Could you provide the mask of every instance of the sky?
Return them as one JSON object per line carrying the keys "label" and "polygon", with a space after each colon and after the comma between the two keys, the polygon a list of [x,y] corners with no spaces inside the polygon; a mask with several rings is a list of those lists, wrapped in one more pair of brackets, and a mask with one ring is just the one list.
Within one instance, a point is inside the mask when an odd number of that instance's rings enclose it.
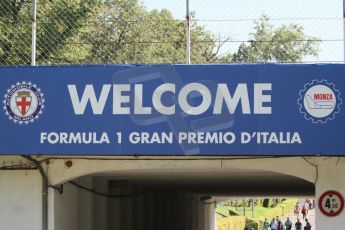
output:
{"label": "sky", "polygon": [[[190,0],[190,10],[195,12],[199,24],[204,25],[207,30],[222,38],[230,37],[232,41],[226,44],[221,51],[222,54],[230,53],[236,51],[241,41],[251,39],[249,34],[253,32],[254,20],[259,18],[264,14],[270,17],[275,26],[285,24],[296,23],[302,26],[308,36],[313,36],[324,41],[320,44],[320,54],[318,58],[312,57],[308,57],[303,61],[322,62],[340,62],[344,60],[344,43],[343,38],[344,34],[342,14],[343,9],[343,0]],[[140,0],[147,9],[167,9],[172,12],[175,18],[184,20],[186,12],[186,0]]]}

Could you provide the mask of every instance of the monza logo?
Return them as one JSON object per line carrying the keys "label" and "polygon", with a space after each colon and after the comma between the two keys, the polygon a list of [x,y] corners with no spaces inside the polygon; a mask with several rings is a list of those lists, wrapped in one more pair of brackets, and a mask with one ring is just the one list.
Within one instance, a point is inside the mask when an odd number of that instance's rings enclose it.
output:
{"label": "monza logo", "polygon": [[323,79],[324,80],[314,80],[310,83],[305,84],[304,89],[299,92],[298,104],[299,106],[299,111],[303,114],[305,119],[310,120],[314,123],[326,123],[330,120],[334,119],[336,114],[340,112],[340,106],[342,103],[340,96],[340,91],[336,89],[335,85],[332,83],[330,83]]}
{"label": "monza logo", "polygon": [[31,123],[36,119],[38,119],[41,114],[44,107],[44,102],[43,94],[40,88],[30,82],[25,82],[19,83],[19,81],[16,85],[12,85],[10,89],[8,89],[3,102],[4,106],[3,107],[7,116],[11,120],[15,123],[22,124],[27,124]]}

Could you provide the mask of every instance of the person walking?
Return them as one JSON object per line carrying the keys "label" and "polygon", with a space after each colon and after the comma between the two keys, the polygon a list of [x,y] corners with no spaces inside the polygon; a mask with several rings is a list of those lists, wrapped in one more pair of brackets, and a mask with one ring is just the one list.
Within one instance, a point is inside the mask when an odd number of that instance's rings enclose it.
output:
{"label": "person walking", "polygon": [[288,230],[292,230],[292,223],[289,217],[287,217],[287,220],[285,222],[285,229]]}
{"label": "person walking", "polygon": [[308,215],[309,207],[309,203],[307,201],[304,206],[306,210],[306,215]]}
{"label": "person walking", "polygon": [[307,210],[306,206],[303,206],[302,211],[302,216],[303,220],[306,219],[307,215]]}
{"label": "person walking", "polygon": [[299,204],[297,202],[294,208],[294,213],[296,216],[296,218],[299,218],[300,210]]}
{"label": "person walking", "polygon": [[270,226],[271,230],[277,230],[278,225],[278,221],[274,218],[273,218],[270,224]]}
{"label": "person walking", "polygon": [[266,217],[263,224],[263,229],[265,230],[269,230],[270,224],[270,223]]}
{"label": "person walking", "polygon": [[284,225],[282,221],[280,220],[278,216],[277,215],[276,219],[278,223],[277,226],[277,230],[284,230]]}
{"label": "person walking", "polygon": [[309,219],[305,219],[306,224],[304,228],[304,230],[311,230],[312,227],[309,221],[307,220]]}
{"label": "person walking", "polygon": [[314,205],[313,200],[313,199],[309,199],[309,210],[312,210],[314,207],[313,203]]}
{"label": "person walking", "polygon": [[302,224],[299,219],[298,217],[296,224],[295,222],[295,230],[302,230]]}

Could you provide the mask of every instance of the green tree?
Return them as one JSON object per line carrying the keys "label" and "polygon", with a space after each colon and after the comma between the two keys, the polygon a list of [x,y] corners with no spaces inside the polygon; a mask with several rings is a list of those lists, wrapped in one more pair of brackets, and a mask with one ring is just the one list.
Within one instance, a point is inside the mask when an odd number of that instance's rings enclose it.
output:
{"label": "green tree", "polygon": [[[90,15],[93,9],[99,4],[99,0],[43,0],[39,2],[37,13],[37,62],[42,64],[48,61],[55,61],[56,55],[66,45],[67,41],[79,31],[85,21]],[[0,65],[21,65],[30,63],[31,49],[31,15],[32,10],[31,1],[23,0],[0,0]]]}
{"label": "green tree", "polygon": [[78,45],[78,41],[72,39],[77,35],[78,35],[85,24],[100,4],[102,0],[57,0],[49,1],[45,4],[41,4],[39,8],[38,15],[37,44],[37,62],[42,64],[48,62],[61,62],[60,57],[63,57],[62,53],[66,53],[68,55],[72,55],[75,59],[72,63],[76,63],[81,57],[86,56],[85,51],[86,50],[80,49],[80,46],[76,45],[73,50],[66,49],[67,44],[75,41]]}
{"label": "green tree", "polygon": [[[186,42],[184,21],[175,19],[169,10],[147,10],[139,0],[41,0],[38,5],[37,44],[37,64],[63,64],[86,63],[94,64],[113,63],[185,63],[185,56]],[[305,35],[302,27],[296,24],[284,25],[275,30],[267,17],[264,17],[256,23],[253,39],[249,44],[241,44],[237,52],[223,57],[218,54],[220,49],[230,38],[224,38],[222,42],[215,42],[216,37],[193,19],[191,25],[191,63],[234,62],[268,62],[272,61],[285,62],[296,62],[301,61],[303,57],[310,55],[317,56],[319,43],[313,38]],[[31,2],[26,0],[0,0],[0,65],[25,65],[30,63],[31,43]]]}
{"label": "green tree", "polygon": [[[79,63],[185,63],[185,34],[184,21],[176,20],[169,10],[159,10],[148,11],[139,0],[43,0],[38,2],[37,23],[37,64]],[[1,0],[0,5],[0,65],[24,65],[30,63],[31,43],[31,2],[26,0]],[[210,42],[214,40],[213,35],[195,22],[191,26],[192,50],[192,63],[203,63],[208,62],[216,57],[217,44]]]}
{"label": "green tree", "polygon": [[23,60],[27,62],[30,60],[31,28],[31,21],[30,14],[25,13],[30,11],[30,5],[23,0],[1,0],[0,3],[0,65],[10,65],[16,64]]}
{"label": "green tree", "polygon": [[283,25],[275,29],[273,25],[270,22],[268,16],[263,16],[260,20],[255,22],[255,32],[250,35],[253,37],[249,44],[242,43],[239,47],[237,52],[224,58],[223,61],[236,62],[289,62],[300,62],[306,56],[313,56],[317,57],[319,52],[318,45],[319,47],[319,42],[316,38],[307,36],[301,26],[296,24]]}
{"label": "green tree", "polygon": [[[171,12],[165,9],[160,11],[156,10],[149,11],[137,0],[106,0],[103,7],[97,16],[96,24],[89,33],[84,36],[86,43],[92,44],[90,55],[87,59],[91,62],[98,63],[185,63],[185,58],[186,42],[184,21],[176,20],[171,13]],[[191,50],[191,54],[192,62],[203,63],[207,62],[214,54],[215,43],[201,41],[209,41],[214,39],[212,34],[194,22],[191,26],[191,36],[193,46]]]}

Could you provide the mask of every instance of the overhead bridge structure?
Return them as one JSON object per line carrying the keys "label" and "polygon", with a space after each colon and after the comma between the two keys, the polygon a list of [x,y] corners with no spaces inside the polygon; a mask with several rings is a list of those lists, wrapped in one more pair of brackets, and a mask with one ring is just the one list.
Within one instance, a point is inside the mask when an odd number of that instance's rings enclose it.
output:
{"label": "overhead bridge structure", "polygon": [[[248,159],[228,158],[205,158],[198,159],[189,157],[162,159],[158,157],[118,159],[106,157],[102,158],[86,157],[82,159],[72,157],[52,158],[39,157],[46,172],[50,185],[48,192],[48,223],[49,229],[63,230],[82,229],[92,230],[139,229],[198,229],[211,230],[215,229],[215,205],[226,197],[304,197],[318,197],[324,190],[331,188],[340,191],[345,188],[343,182],[345,159],[314,157],[310,158],[294,157]],[[24,229],[28,226],[42,226],[41,211],[42,199],[41,174],[35,170],[8,170],[1,172],[1,201],[4,208],[1,214],[6,223],[12,224],[18,229]],[[317,208],[316,217],[316,224],[319,229],[324,229],[326,224],[342,224],[342,218],[325,218]],[[3,159],[7,161],[14,160],[23,164],[30,163],[19,158],[8,157]],[[15,222],[14,218],[27,220],[25,225],[20,222]],[[14,203],[18,204],[16,209],[11,208]]]}

